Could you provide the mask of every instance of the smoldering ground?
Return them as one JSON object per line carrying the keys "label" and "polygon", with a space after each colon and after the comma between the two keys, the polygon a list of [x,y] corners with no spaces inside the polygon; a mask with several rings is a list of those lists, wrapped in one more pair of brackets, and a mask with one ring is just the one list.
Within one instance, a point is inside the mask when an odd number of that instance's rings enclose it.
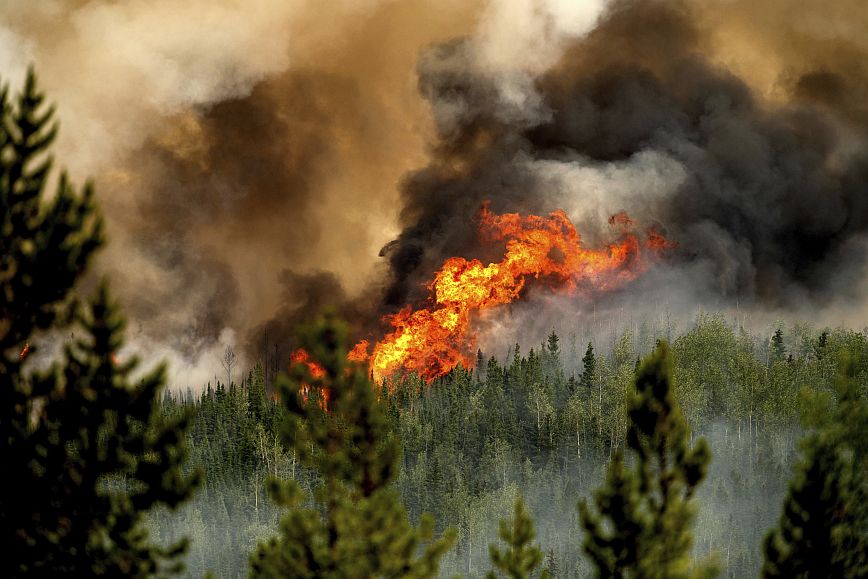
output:
{"label": "smoldering ground", "polygon": [[[243,11],[231,2],[193,3],[178,11],[168,3],[12,2],[0,18],[0,62],[14,80],[21,54],[34,61],[59,108],[63,129],[58,155],[78,175],[95,174],[112,241],[101,261],[131,314],[137,342],[190,368],[190,382],[200,364],[215,369],[222,340],[257,356],[267,327],[274,341],[286,341],[295,322],[323,303],[335,303],[352,317],[358,332],[375,331],[379,315],[426,298],[425,283],[447,256],[486,257],[492,249],[480,245],[472,217],[486,199],[494,210],[545,213],[562,206],[590,244],[606,239],[605,217],[625,209],[644,227],[655,225],[680,244],[669,260],[629,292],[597,298],[600,309],[647,303],[642,293],[662,296],[673,310],[733,306],[776,315],[785,312],[836,322],[864,313],[865,187],[868,175],[866,148],[867,16],[857,1],[806,2],[796,12],[785,2],[623,0],[586,3],[499,0],[480,5],[453,4],[437,9],[423,2],[338,2],[323,10],[299,3],[259,1]],[[537,320],[546,318],[546,308],[536,301]],[[154,25],[169,19],[173,25],[163,33]]]}

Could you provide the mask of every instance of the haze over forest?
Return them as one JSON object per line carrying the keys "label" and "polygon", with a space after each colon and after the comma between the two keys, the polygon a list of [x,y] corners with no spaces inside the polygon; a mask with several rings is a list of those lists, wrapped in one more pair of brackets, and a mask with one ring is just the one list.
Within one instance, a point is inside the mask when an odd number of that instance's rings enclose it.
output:
{"label": "haze over forest", "polygon": [[202,576],[483,576],[491,569],[518,577],[864,576],[868,571],[868,429],[868,12],[859,0],[691,0],[247,0],[0,0],[0,192],[2,196],[2,434],[19,493],[59,497],[42,507],[4,501],[1,512],[22,555],[5,569],[11,576],[62,573]]}

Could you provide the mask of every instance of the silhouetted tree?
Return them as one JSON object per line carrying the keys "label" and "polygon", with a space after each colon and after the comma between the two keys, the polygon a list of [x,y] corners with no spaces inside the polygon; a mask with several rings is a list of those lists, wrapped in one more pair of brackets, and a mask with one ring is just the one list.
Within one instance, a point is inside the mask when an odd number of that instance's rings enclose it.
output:
{"label": "silhouetted tree", "polygon": [[825,354],[828,343],[829,333],[828,331],[824,330],[819,337],[816,344],[815,349],[815,354],[818,359],[822,359]]}
{"label": "silhouetted tree", "polygon": [[778,327],[775,331],[770,341],[770,362],[776,362],[784,359],[786,353],[786,349],[784,343],[782,328]]}
{"label": "silhouetted tree", "polygon": [[594,382],[594,377],[596,370],[596,360],[592,343],[589,342],[586,352],[582,359],[583,369],[579,383],[584,392],[589,392],[592,390]]}
{"label": "silhouetted tree", "polygon": [[[32,70],[14,106],[5,87],[0,92],[0,296],[0,432],[5,490],[0,495],[0,517],[4,554],[0,559],[0,576],[145,576],[177,570],[185,541],[164,548],[149,543],[141,514],[156,505],[175,506],[188,497],[197,477],[182,475],[184,416],[167,424],[158,405],[165,370],[161,367],[132,381],[136,360],[118,361],[124,322],[103,284],[86,307],[79,305],[72,289],[102,241],[102,224],[88,184],[79,195],[62,174],[55,195],[44,197],[52,163],[46,152],[56,134],[51,108],[45,107]],[[43,370],[28,370],[26,363],[37,349],[28,347],[39,332],[73,327],[78,336],[65,345],[62,360]]]}
{"label": "silhouetted tree", "polygon": [[805,407],[811,409],[805,419],[812,430],[801,442],[802,459],[797,465],[785,500],[779,526],[767,534],[764,544],[763,576],[810,579],[830,577],[853,578],[868,576],[868,512],[866,490],[868,438],[865,428],[868,423],[868,404],[855,381],[846,374],[853,371],[849,363],[844,361],[837,377],[835,386],[837,402],[821,394],[805,394],[809,399]]}
{"label": "silhouetted tree", "polygon": [[221,364],[227,374],[227,378],[226,385],[232,385],[232,369],[237,365],[238,359],[233,349],[230,345],[226,345],[221,361]]}

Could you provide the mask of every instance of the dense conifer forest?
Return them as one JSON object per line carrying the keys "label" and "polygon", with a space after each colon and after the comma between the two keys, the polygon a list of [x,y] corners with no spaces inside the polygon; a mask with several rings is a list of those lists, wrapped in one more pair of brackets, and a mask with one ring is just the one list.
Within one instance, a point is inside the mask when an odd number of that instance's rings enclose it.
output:
{"label": "dense conifer forest", "polygon": [[[516,496],[523,496],[536,524],[538,541],[553,577],[585,577],[592,571],[582,553],[582,535],[576,503],[601,484],[613,453],[623,448],[629,427],[628,402],[639,360],[652,351],[658,339],[672,339],[675,393],[696,437],[705,436],[713,452],[708,476],[697,495],[700,507],[695,529],[695,553],[714,553],[728,577],[756,576],[762,566],[762,539],[778,519],[797,456],[797,443],[804,431],[800,418],[812,414],[805,395],[810,392],[831,394],[841,355],[852,355],[852,372],[863,391],[868,383],[868,342],[864,333],[847,330],[817,330],[802,324],[778,324],[765,333],[751,333],[722,315],[703,313],[681,333],[663,324],[646,323],[599,343],[579,342],[574,334],[564,339],[553,331],[545,342],[525,349],[516,344],[505,361],[479,353],[480,364],[475,370],[458,369],[430,384],[411,377],[384,382],[378,390],[392,429],[404,444],[396,485],[413,522],[426,512],[435,516],[439,531],[452,526],[458,532],[455,547],[443,558],[442,575],[482,576],[490,567],[488,545],[497,540],[498,522],[511,514]],[[162,409],[168,416],[193,411],[195,417],[188,436],[192,465],[203,467],[206,483],[193,500],[177,515],[163,513],[151,519],[151,527],[163,541],[186,534],[193,540],[187,570],[194,577],[212,569],[219,577],[246,576],[248,556],[258,541],[274,532],[282,512],[266,497],[264,481],[270,476],[292,479],[311,490],[319,479],[280,443],[281,405],[268,395],[262,365],[258,363],[240,382],[207,384],[201,393],[166,394]]]}

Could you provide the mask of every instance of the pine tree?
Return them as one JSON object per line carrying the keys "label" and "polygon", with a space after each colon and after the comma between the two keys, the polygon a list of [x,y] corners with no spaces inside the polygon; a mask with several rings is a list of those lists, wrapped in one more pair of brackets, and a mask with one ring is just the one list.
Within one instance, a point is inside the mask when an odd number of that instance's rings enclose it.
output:
{"label": "pine tree", "polygon": [[[535,533],[532,518],[525,508],[523,501],[520,497],[516,500],[513,519],[500,521],[499,537],[507,546],[506,551],[501,551],[496,544],[491,544],[489,548],[490,556],[494,569],[487,574],[488,579],[495,579],[499,576],[515,579],[527,579],[533,576],[543,561],[543,553],[540,548],[534,545]],[[544,569],[540,574],[540,578],[545,579],[549,578],[549,571]]]}
{"label": "pine tree", "polygon": [[635,379],[635,390],[629,403],[630,424],[626,441],[632,458],[628,464],[622,452],[618,450],[609,466],[605,485],[594,493],[595,509],[583,500],[579,505],[580,515],[586,534],[583,547],[591,559],[599,577],[659,578],[664,579],[713,576],[715,567],[706,561],[691,565],[692,524],[696,514],[692,499],[697,487],[704,477],[710,454],[705,441],[701,440],[691,447],[689,428],[673,395],[671,361],[667,344],[661,343],[650,357],[644,361]]}
{"label": "pine tree", "polygon": [[782,328],[778,327],[775,331],[770,341],[770,362],[773,363],[784,359],[786,353],[786,349],[784,343]]}
{"label": "pine tree", "polygon": [[582,374],[579,380],[579,385],[583,396],[590,396],[594,388],[594,375],[597,370],[597,360],[594,356],[594,345],[588,341],[588,348],[582,358]]}
{"label": "pine tree", "polygon": [[[116,360],[122,344],[123,320],[103,285],[85,308],[75,299],[73,287],[102,241],[102,225],[89,184],[78,194],[62,174],[54,197],[44,198],[52,160],[45,155],[58,130],[31,71],[14,106],[5,88],[0,91],[0,283],[2,288],[0,336],[0,425],[5,487],[0,496],[0,520],[4,548],[0,576],[145,576],[177,570],[185,541],[164,549],[149,543],[141,513],[157,505],[175,506],[188,497],[197,477],[182,475],[184,417],[167,424],[159,405],[165,370],[161,367],[134,381],[130,377],[138,362]],[[41,371],[30,371],[26,366],[41,332],[73,328],[77,337],[66,343],[62,360]]]}
{"label": "pine tree", "polygon": [[579,383],[585,393],[591,392],[594,382],[594,377],[596,369],[596,360],[592,343],[589,342],[586,352],[582,359],[583,369]]}
{"label": "pine tree", "polygon": [[261,362],[257,362],[250,374],[247,393],[248,401],[248,411],[253,419],[258,423],[262,423],[266,417],[267,403],[265,389],[265,380],[263,366]]}
{"label": "pine tree", "polygon": [[546,348],[549,355],[556,359],[560,356],[559,338],[553,328],[552,331],[549,335],[547,339]]}
{"label": "pine tree", "polygon": [[763,577],[788,577],[806,579],[831,577],[852,578],[868,576],[868,514],[866,481],[868,477],[868,437],[864,429],[868,421],[868,404],[855,381],[846,374],[854,372],[846,360],[839,370],[835,385],[837,403],[833,404],[827,395],[806,393],[806,407],[811,411],[804,419],[811,430],[801,442],[802,459],[798,464],[784,503],[779,526],[768,533],[764,543],[764,561],[762,572]]}
{"label": "pine tree", "polygon": [[[366,370],[346,362],[346,329],[329,313],[300,332],[301,345],[325,371],[313,377],[305,365],[294,364],[289,377],[281,376],[279,380],[281,399],[287,414],[282,437],[286,445],[297,453],[302,464],[319,472],[322,482],[313,493],[314,507],[304,507],[305,497],[297,481],[272,481],[270,490],[275,501],[289,510],[281,525],[281,536],[260,545],[251,562],[251,575],[257,577],[431,577],[437,574],[439,560],[455,539],[452,531],[433,541],[434,520],[425,516],[418,530],[411,525],[404,507],[392,483],[396,478],[400,449],[398,441],[390,432],[385,414],[377,403],[374,385],[368,380]],[[327,389],[330,393],[327,411],[311,397],[306,403],[301,393]],[[430,541],[420,555],[420,545]]]}

